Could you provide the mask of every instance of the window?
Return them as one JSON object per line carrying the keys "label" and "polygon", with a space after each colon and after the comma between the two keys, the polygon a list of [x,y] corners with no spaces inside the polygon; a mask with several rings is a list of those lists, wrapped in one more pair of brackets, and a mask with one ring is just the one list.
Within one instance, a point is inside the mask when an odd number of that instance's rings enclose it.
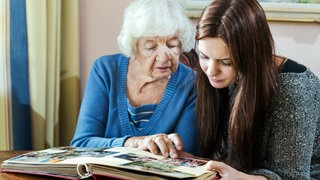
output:
{"label": "window", "polygon": [[[320,0],[259,0],[260,3],[264,9],[266,13],[268,20],[273,21],[285,21],[316,22],[320,22]],[[198,18],[200,15],[203,9],[211,0],[185,0],[185,3],[189,17],[194,18]]]}

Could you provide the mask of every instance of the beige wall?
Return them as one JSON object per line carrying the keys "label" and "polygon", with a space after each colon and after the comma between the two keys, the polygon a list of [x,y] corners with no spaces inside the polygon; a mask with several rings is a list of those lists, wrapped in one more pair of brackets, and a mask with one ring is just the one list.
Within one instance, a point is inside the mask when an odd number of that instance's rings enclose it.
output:
{"label": "beige wall", "polygon": [[320,77],[320,23],[303,23],[295,22],[297,23],[289,22],[269,22],[270,26],[276,45],[277,53],[286,56],[290,58],[306,65],[312,70]]}
{"label": "beige wall", "polygon": [[124,8],[133,0],[79,0],[79,9],[80,31],[80,82],[81,98],[83,95],[87,79],[91,66],[92,62],[97,58],[103,55],[119,52],[117,44],[117,38],[122,22]]}
{"label": "beige wall", "polygon": [[[116,42],[116,38],[118,34],[122,21],[124,8],[132,1],[130,0],[79,0],[80,16],[80,59],[81,97],[82,97],[86,83],[87,78],[92,62],[98,57],[102,55],[119,52]],[[314,23],[277,22],[270,22],[270,27],[275,40],[277,51],[280,54],[302,63],[309,67],[320,77],[320,24]]]}

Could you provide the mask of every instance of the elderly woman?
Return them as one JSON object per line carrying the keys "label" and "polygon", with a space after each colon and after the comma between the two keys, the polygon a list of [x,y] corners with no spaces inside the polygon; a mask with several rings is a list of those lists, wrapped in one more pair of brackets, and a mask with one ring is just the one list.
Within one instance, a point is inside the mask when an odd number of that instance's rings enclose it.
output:
{"label": "elderly woman", "polygon": [[117,54],[99,57],[94,63],[90,73],[80,111],[77,127],[71,145],[79,147],[105,147],[118,146],[135,147],[175,158],[178,157],[178,150],[183,150],[197,155],[197,135],[194,125],[194,113],[196,96],[194,86],[194,73],[190,68],[178,62],[181,52],[190,50],[194,44],[194,26],[185,14],[184,8],[179,1],[165,0],[135,0],[125,10],[123,26],[118,37],[118,45],[123,54]]}

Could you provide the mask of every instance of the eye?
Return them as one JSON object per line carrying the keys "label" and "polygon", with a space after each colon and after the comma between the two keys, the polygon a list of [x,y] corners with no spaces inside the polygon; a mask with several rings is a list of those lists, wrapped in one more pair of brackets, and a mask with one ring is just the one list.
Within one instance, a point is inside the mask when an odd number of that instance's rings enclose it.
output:
{"label": "eye", "polygon": [[146,53],[150,56],[155,50],[157,48],[154,46],[150,47],[146,47],[144,48]]}
{"label": "eye", "polygon": [[170,45],[168,46],[170,49],[178,47],[177,45]]}
{"label": "eye", "polygon": [[178,48],[180,43],[179,44],[179,40],[172,40],[167,43],[167,47],[171,49],[174,48]]}
{"label": "eye", "polygon": [[220,61],[223,66],[231,66],[232,64],[231,60],[227,59],[223,60]]}
{"label": "eye", "polygon": [[147,50],[151,50],[155,49],[155,46],[146,46],[145,49]]}
{"label": "eye", "polygon": [[199,54],[199,59],[202,60],[209,60],[209,57],[205,55],[202,53]]}

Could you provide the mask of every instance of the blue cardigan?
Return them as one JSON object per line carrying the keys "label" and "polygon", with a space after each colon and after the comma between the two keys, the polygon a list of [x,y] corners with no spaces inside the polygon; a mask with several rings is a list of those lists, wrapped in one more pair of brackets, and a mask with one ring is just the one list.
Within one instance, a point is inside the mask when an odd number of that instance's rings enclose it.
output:
{"label": "blue cardigan", "polygon": [[180,63],[176,72],[172,74],[163,96],[162,97],[147,125],[140,131],[130,124],[128,110],[126,91],[126,78],[129,59],[121,54],[115,54],[101,57],[95,61],[92,67],[87,84],[79,115],[78,122],[73,140],[71,142],[71,146],[84,147],[100,147],[123,146],[127,138],[134,136],[139,136],[150,135],[160,133],[178,133],[182,139],[186,151],[198,155],[198,150],[197,132],[195,125],[195,106],[196,94],[194,84],[195,73],[191,69]]}

